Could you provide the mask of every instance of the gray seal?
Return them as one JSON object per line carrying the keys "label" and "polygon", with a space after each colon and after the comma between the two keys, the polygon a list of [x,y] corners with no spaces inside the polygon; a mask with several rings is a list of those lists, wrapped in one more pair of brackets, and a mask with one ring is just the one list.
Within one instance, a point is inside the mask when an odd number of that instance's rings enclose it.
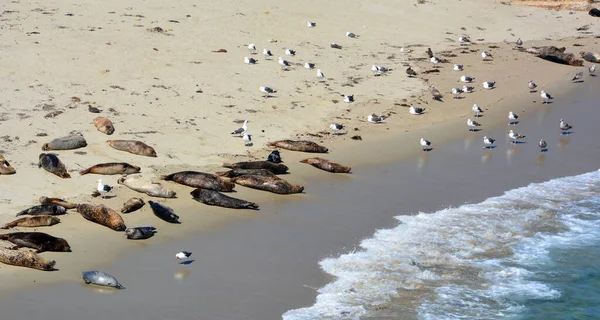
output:
{"label": "gray seal", "polygon": [[152,209],[154,214],[159,218],[167,222],[172,223],[180,223],[178,219],[179,219],[179,216],[175,214],[173,209],[169,207],[160,204],[153,201],[148,201],[148,202]]}
{"label": "gray seal", "polygon": [[83,279],[86,284],[96,284],[96,285],[112,287],[119,289],[125,289],[125,287],[120,284],[115,277],[106,273],[94,270],[95,271],[86,271],[82,273]]}
{"label": "gray seal", "polygon": [[127,239],[138,240],[148,239],[149,238],[153,236],[156,232],[156,228],[151,226],[146,226],[144,227],[126,228],[125,232],[127,236]]}
{"label": "gray seal", "polygon": [[63,137],[57,138],[43,145],[42,148],[43,151],[54,150],[68,150],[82,148],[87,146],[87,142],[81,133],[76,133]]}

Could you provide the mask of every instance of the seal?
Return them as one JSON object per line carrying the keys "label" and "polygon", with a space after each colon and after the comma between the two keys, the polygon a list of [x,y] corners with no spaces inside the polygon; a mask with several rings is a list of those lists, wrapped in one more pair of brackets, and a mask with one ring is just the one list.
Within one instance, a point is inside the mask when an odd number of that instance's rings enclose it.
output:
{"label": "seal", "polygon": [[153,201],[148,201],[152,209],[154,214],[159,218],[167,222],[174,223],[180,223],[178,219],[179,219],[179,215],[178,217],[174,212],[174,210],[166,206],[164,206],[160,204]]}
{"label": "seal", "polygon": [[94,284],[98,285],[103,286],[113,287],[117,289],[125,289],[125,287],[120,284],[115,277],[109,274],[95,270],[91,271],[86,271],[82,272],[83,281],[87,284]]}
{"label": "seal", "polygon": [[271,177],[275,177],[276,175],[270,171],[266,169],[236,169],[238,168],[227,171],[219,172],[214,173],[220,176],[225,177],[231,178],[240,176],[245,175],[255,175]]}
{"label": "seal", "polygon": [[98,117],[94,119],[93,118],[93,123],[97,130],[108,135],[112,135],[114,133],[115,129],[113,123],[108,118],[102,117]]}
{"label": "seal", "polygon": [[134,154],[151,157],[158,157],[154,149],[146,144],[140,141],[132,140],[108,140],[107,143],[113,148],[122,151],[128,152]]}
{"label": "seal", "polygon": [[225,195],[217,191],[205,189],[198,188],[190,192],[194,200],[208,205],[217,206],[228,208],[239,209],[258,209],[258,204]]}
{"label": "seal", "polygon": [[85,219],[107,227],[113,230],[118,231],[124,231],[126,228],[124,221],[120,215],[114,210],[102,204],[78,204],[76,209]]}
{"label": "seal", "polygon": [[69,150],[81,148],[86,147],[87,143],[85,139],[81,133],[74,133],[67,136],[57,138],[43,145],[42,148],[43,151],[56,150]]}
{"label": "seal", "polygon": [[128,201],[124,203],[122,210],[121,208],[121,213],[129,213],[135,211],[144,206],[145,202],[141,198],[133,197],[128,200]]}
{"label": "seal", "polygon": [[122,162],[114,162],[110,163],[106,163],[98,164],[86,169],[79,172],[81,176],[89,173],[96,174],[107,175],[126,174],[139,173],[141,170],[141,168],[137,166]]}
{"label": "seal", "polygon": [[351,167],[346,166],[333,162],[329,160],[317,157],[312,157],[314,158],[309,158],[298,161],[301,163],[306,163],[311,165],[322,170],[327,171],[333,173],[347,173],[351,171]]}
{"label": "seal", "polygon": [[305,140],[278,140],[280,141],[271,142],[267,143],[267,146],[277,147],[288,150],[295,151],[299,151],[313,153],[327,153],[329,149],[314,142]]}
{"label": "seal", "polygon": [[249,161],[247,162],[239,162],[231,164],[229,163],[224,163],[222,166],[226,168],[235,169],[265,169],[270,171],[275,174],[283,174],[288,171],[288,167],[281,163],[275,163],[268,161]]}
{"label": "seal", "polygon": [[70,252],[71,249],[68,243],[65,239],[54,237],[48,234],[40,232],[13,232],[15,233],[0,234],[0,240],[8,241],[14,244],[13,250],[18,248],[25,247],[36,249],[38,254],[45,251],[62,252]]}
{"label": "seal", "polygon": [[138,240],[148,239],[154,235],[156,231],[156,228],[151,226],[148,226],[144,227],[126,228],[125,232],[127,236],[127,239]]}
{"label": "seal", "polygon": [[67,171],[65,166],[56,155],[52,154],[41,153],[39,156],[39,162],[38,167],[43,169],[62,178],[71,178],[70,174]]}
{"label": "seal", "polygon": [[201,172],[191,171],[183,171],[160,177],[161,180],[171,181],[191,187],[208,189],[216,191],[221,191],[228,192],[232,191],[235,186],[235,184],[220,177],[214,174]]}
{"label": "seal", "polygon": [[9,229],[15,227],[36,227],[51,226],[59,223],[61,221],[58,217],[47,215],[42,215],[40,216],[28,217],[24,217],[13,221],[6,224],[0,228],[1,229]]}
{"label": "seal", "polygon": [[275,178],[271,177],[249,175],[231,178],[231,180],[237,184],[251,188],[260,190],[267,191],[278,194],[287,194],[300,193],[304,190],[304,186],[298,186],[292,185],[286,181],[280,178],[276,177]]}
{"label": "seal", "polygon": [[600,53],[582,51],[581,50],[580,54],[583,59],[589,62],[597,63],[600,62]]}
{"label": "seal", "polygon": [[39,255],[33,252],[29,251],[25,251],[13,250],[4,248],[0,248],[0,262],[9,265],[24,267],[45,271],[53,271],[56,263],[54,260],[47,260]]}
{"label": "seal", "polygon": [[0,155],[0,175],[8,175],[16,173],[16,170],[10,165],[8,161],[6,161],[3,155]]}
{"label": "seal", "polygon": [[165,188],[159,183],[148,181],[144,179],[139,175],[135,176],[130,175],[125,177],[120,178],[117,182],[119,184],[124,185],[133,190],[142,193],[155,197],[168,198],[176,198],[176,192]]}
{"label": "seal", "polygon": [[16,216],[27,215],[37,216],[42,215],[61,215],[66,214],[66,208],[59,205],[51,204],[43,204],[41,205],[37,205],[21,211],[16,214]]}
{"label": "seal", "polygon": [[283,161],[281,157],[280,153],[278,150],[274,150],[268,155],[267,160],[267,161],[275,163],[282,163]]}
{"label": "seal", "polygon": [[58,198],[49,198],[45,196],[43,196],[39,198],[39,202],[43,205],[49,205],[53,204],[64,207],[66,209],[75,209],[77,205],[77,204],[65,201],[65,200]]}

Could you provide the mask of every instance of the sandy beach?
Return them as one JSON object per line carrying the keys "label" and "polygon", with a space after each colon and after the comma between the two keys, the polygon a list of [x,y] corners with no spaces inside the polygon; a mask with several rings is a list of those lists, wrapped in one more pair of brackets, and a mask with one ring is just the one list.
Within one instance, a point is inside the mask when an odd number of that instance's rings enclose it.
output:
{"label": "sandy beach", "polygon": [[[40,307],[31,317],[47,311],[73,319],[94,309],[84,301],[97,292],[80,288],[82,270],[107,268],[128,284],[127,294],[106,295],[116,317],[136,301],[147,300],[140,308],[159,300],[149,285],[168,287],[174,277],[154,279],[160,273],[176,274],[171,254],[190,246],[199,260],[188,266],[191,274],[180,286],[164,290],[182,290],[174,308],[192,303],[198,308],[175,318],[276,318],[287,310],[314,303],[314,290],[329,281],[315,265],[323,256],[338,254],[379,228],[393,223],[393,216],[480,200],[503,190],[532,182],[597,169],[593,117],[597,112],[581,103],[581,113],[570,113],[567,118],[581,128],[576,139],[554,141],[560,158],[547,156],[540,160],[533,138],[527,146],[480,155],[481,133],[469,133],[465,124],[474,102],[486,110],[479,120],[500,141],[504,142],[508,110],[520,113],[523,123],[536,123],[536,127],[517,127],[535,138],[557,132],[560,104],[575,104],[580,90],[589,99],[593,99],[593,77],[576,86],[568,81],[579,68],[551,63],[515,49],[514,40],[522,38],[526,47],[545,45],[565,46],[568,52],[600,51],[593,28],[584,33],[575,29],[595,21],[585,12],[554,11],[488,2],[466,1],[448,3],[402,4],[386,1],[367,5],[359,2],[299,3],[282,5],[271,1],[238,6],[233,1],[216,8],[185,3],[165,6],[136,2],[75,3],[60,1],[43,4],[10,3],[0,17],[4,25],[0,61],[3,78],[0,106],[1,152],[18,173],[1,177],[4,187],[0,193],[0,224],[14,219],[14,213],[36,204],[39,196],[53,196],[79,203],[105,203],[117,211],[128,198],[141,195],[115,183],[119,176],[101,177],[115,187],[113,199],[91,198],[98,175],[79,176],[78,171],[102,162],[127,162],[142,167],[142,175],[155,180],[159,175],[183,170],[222,171],[221,163],[265,158],[272,149],[264,144],[279,139],[309,139],[329,147],[328,159],[353,166],[353,175],[330,175],[297,162],[309,155],[280,150],[292,173],[284,179],[307,187],[304,194],[283,197],[238,186],[233,196],[261,203],[261,211],[236,211],[205,206],[190,199],[190,188],[164,181],[163,185],[177,192],[178,198],[163,202],[181,215],[183,224],[172,226],[155,219],[148,207],[123,217],[128,226],[153,224],[160,232],[145,242],[127,241],[124,235],[86,221],[75,211],[61,217],[61,224],[38,230],[69,239],[73,253],[43,253],[44,257],[58,261],[56,273],[0,265],[0,273],[6,281],[0,291],[11,307],[35,298]],[[73,131],[82,132],[89,145],[83,149],[56,152],[74,178],[63,180],[36,167],[42,144]],[[110,149],[106,139],[137,139],[156,147],[158,158],[142,157]],[[61,314],[55,299],[43,299],[45,290],[59,290],[61,297],[85,290],[91,294],[72,297],[90,308]],[[460,74],[474,77],[475,92],[453,100],[449,89],[460,84]],[[539,94],[530,94],[525,84],[531,79],[556,97],[553,104],[543,108]],[[496,161],[511,169],[509,178],[497,170],[463,178],[464,173]],[[254,146],[247,147],[229,132],[240,126],[239,120],[247,120]],[[109,136],[97,131],[91,121],[98,115],[111,118],[117,131]],[[273,62],[249,53],[246,47],[251,41],[274,52]],[[428,47],[450,61],[434,72],[425,52]],[[352,212],[341,222],[336,215],[321,215],[320,209],[342,203],[348,204],[331,212]],[[347,135],[330,136],[328,127],[331,122],[343,123],[349,130]],[[424,135],[435,143],[433,152],[422,154],[417,140]],[[365,120],[370,113],[387,115],[386,124],[373,125]],[[369,70],[372,64],[384,65],[393,70],[378,78]],[[433,84],[444,94],[443,102],[433,101],[426,87]],[[271,98],[263,99],[257,88],[266,85],[279,91]],[[294,64],[290,71],[282,71],[276,61],[280,55]],[[425,115],[412,116],[405,105],[426,107]],[[357,205],[379,195],[383,198],[375,208]],[[383,192],[394,187],[410,202],[390,202],[398,194]],[[458,35],[468,34],[474,43],[465,47],[458,45]],[[481,62],[480,50],[493,52],[494,61]],[[496,90],[482,90],[482,81],[497,81]],[[149,307],[145,318],[168,318]],[[409,79],[403,70],[410,64],[419,75]],[[339,94],[354,94],[356,101],[346,105]],[[243,56],[252,56],[259,60],[256,65],[244,65]],[[465,72],[452,72],[452,63],[464,64]],[[322,83],[314,75],[319,67],[327,77]],[[424,189],[436,196],[435,202],[420,195]],[[314,70],[307,70],[301,65],[307,61],[317,64]],[[284,56],[285,48],[295,48],[297,56]],[[357,40],[345,37],[346,30],[361,35]],[[100,114],[89,113],[88,104],[103,110]],[[198,292],[193,285],[212,277]],[[257,302],[266,298],[272,303],[264,309]],[[480,184],[482,174],[495,184]],[[364,211],[381,212],[367,220]],[[306,21],[317,21],[316,28],[306,28]],[[329,48],[331,41],[343,46],[341,50]],[[405,176],[387,175],[391,172],[411,172]],[[461,168],[440,174],[446,167]],[[465,188],[452,183],[460,178]],[[8,304],[1,308],[14,315]],[[285,257],[295,247],[293,259]],[[144,269],[133,266],[144,260]],[[361,142],[350,139],[359,134]]]}

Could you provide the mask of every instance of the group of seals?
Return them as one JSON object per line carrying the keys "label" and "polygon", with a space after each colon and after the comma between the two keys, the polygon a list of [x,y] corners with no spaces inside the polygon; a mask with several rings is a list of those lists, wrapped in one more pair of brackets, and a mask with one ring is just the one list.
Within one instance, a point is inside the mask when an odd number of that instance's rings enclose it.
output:
{"label": "group of seals", "polygon": [[46,251],[63,252],[67,252],[71,251],[71,247],[65,239],[54,237],[48,234],[40,232],[13,232],[15,233],[0,234],[0,240],[8,241],[14,244],[13,250],[22,247],[26,247],[36,249],[37,254]]}
{"label": "group of seals", "polygon": [[8,175],[16,173],[16,171],[2,155],[0,155],[0,175]]}
{"label": "group of seals", "polygon": [[207,189],[216,191],[231,192],[235,186],[235,184],[220,177],[214,174],[201,172],[191,171],[183,171],[159,177],[162,180],[171,181],[191,187]]}
{"label": "group of seals", "polygon": [[94,119],[93,118],[93,123],[97,130],[108,135],[112,135],[114,133],[115,129],[113,124],[108,118],[102,117],[98,117]]}
{"label": "group of seals", "polygon": [[114,210],[102,204],[78,204],[76,209],[85,219],[107,227],[113,230],[118,231],[124,231],[126,228],[124,221],[120,215]]}
{"label": "group of seals", "polygon": [[96,174],[107,175],[126,174],[140,173],[141,169],[140,167],[126,163],[120,162],[113,162],[111,163],[106,163],[98,164],[84,170],[80,171],[80,175],[91,174],[89,173]]}
{"label": "group of seals", "polygon": [[151,182],[144,179],[138,175],[130,175],[125,177],[120,178],[117,182],[119,184],[124,185],[133,190],[139,192],[144,193],[150,196],[156,197],[169,198],[176,198],[176,192],[165,188],[158,183]]}
{"label": "group of seals", "polygon": [[62,178],[71,178],[70,174],[67,171],[65,166],[55,154],[51,154],[41,153],[39,156],[39,162],[38,167],[42,168],[45,170]]}
{"label": "group of seals", "polygon": [[122,151],[128,152],[134,154],[151,157],[157,157],[156,151],[151,147],[144,143],[140,141],[132,140],[108,140],[107,143],[113,148]]}
{"label": "group of seals", "polygon": [[73,133],[68,136],[57,138],[43,145],[42,148],[43,151],[54,150],[69,150],[81,148],[86,147],[87,143],[85,139],[81,133]]}

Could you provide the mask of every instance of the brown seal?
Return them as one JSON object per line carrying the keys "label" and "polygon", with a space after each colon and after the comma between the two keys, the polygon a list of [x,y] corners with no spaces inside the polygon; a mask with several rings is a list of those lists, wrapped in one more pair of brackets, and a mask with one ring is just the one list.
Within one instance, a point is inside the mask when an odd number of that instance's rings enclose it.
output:
{"label": "brown seal", "polygon": [[54,150],[69,150],[81,148],[86,147],[87,143],[85,139],[81,133],[73,133],[68,136],[57,138],[43,145],[42,148],[43,151]]}
{"label": "brown seal", "polygon": [[145,156],[153,157],[157,157],[155,150],[151,147],[140,141],[132,140],[108,140],[107,143],[113,148],[121,151],[125,151],[134,154]]}
{"label": "brown seal", "polygon": [[300,193],[304,190],[304,186],[298,186],[292,185],[288,182],[278,177],[269,177],[261,176],[247,175],[233,178],[230,180],[237,184],[248,187],[265,191],[267,191],[279,194],[285,194]]}
{"label": "brown seal", "polygon": [[133,190],[139,192],[144,193],[150,196],[156,197],[169,198],[176,198],[176,192],[167,189],[163,187],[160,183],[148,181],[138,175],[130,175],[125,177],[120,178],[117,182],[119,184],[124,185]]}
{"label": "brown seal", "polygon": [[0,240],[8,241],[16,245],[11,249],[17,249],[22,247],[26,247],[36,249],[38,254],[45,251],[64,252],[72,251],[68,243],[65,239],[54,237],[48,234],[40,232],[13,232],[15,233],[0,234]]}
{"label": "brown seal", "polygon": [[207,189],[217,191],[221,191],[228,192],[232,191],[235,186],[233,182],[228,181],[214,174],[201,172],[191,171],[183,171],[160,177],[161,180],[171,181],[191,187]]}
{"label": "brown seal", "polygon": [[56,155],[52,154],[41,153],[39,156],[39,162],[38,167],[43,169],[62,178],[71,178],[70,174],[67,171],[65,166]]}
{"label": "brown seal", "polygon": [[124,221],[120,215],[114,210],[102,204],[78,204],[76,209],[85,219],[107,227],[116,231],[124,231],[126,228]]}
{"label": "brown seal", "polygon": [[43,204],[41,205],[33,206],[17,213],[16,216],[27,215],[31,215],[35,216],[42,215],[59,215],[66,214],[66,209],[62,206],[54,204]]}
{"label": "brown seal", "polygon": [[298,151],[314,153],[327,153],[329,149],[314,142],[305,140],[278,140],[280,141],[271,142],[267,143],[267,147],[268,146],[276,147],[293,151]]}
{"label": "brown seal", "polygon": [[219,206],[227,208],[240,209],[258,209],[259,205],[255,203],[243,200],[225,195],[217,191],[205,189],[198,188],[190,192],[194,200],[195,200],[208,205]]}
{"label": "brown seal", "polygon": [[0,155],[0,175],[7,175],[16,173],[16,171],[2,155]]}
{"label": "brown seal", "polygon": [[231,178],[240,176],[245,175],[255,175],[271,177],[275,177],[275,174],[270,171],[266,169],[240,169],[236,168],[228,171],[216,172],[214,173],[220,176],[225,177]]}
{"label": "brown seal", "polygon": [[98,164],[86,169],[79,172],[81,175],[90,174],[88,173],[105,175],[126,174],[138,173],[142,170],[140,167],[126,163],[120,162],[122,163],[115,162],[111,163],[106,163]]}
{"label": "brown seal", "polygon": [[334,173],[347,173],[351,171],[351,167],[346,166],[333,162],[329,160],[317,157],[313,157],[298,161],[301,163],[306,163],[311,165],[322,170]]}
{"label": "brown seal", "polygon": [[283,174],[287,172],[288,168],[287,166],[281,163],[275,163],[268,161],[250,161],[246,162],[239,162],[231,164],[229,163],[224,163],[222,166],[226,168],[235,169],[265,169],[270,171],[275,174]]}
{"label": "brown seal", "polygon": [[40,215],[42,216],[25,217],[15,220],[6,224],[2,227],[0,229],[9,229],[15,227],[36,227],[51,226],[59,223],[61,221],[58,217],[47,215]]}
{"label": "brown seal", "polygon": [[114,133],[115,129],[113,124],[108,118],[102,117],[98,117],[94,119],[93,118],[93,122],[98,131],[99,131],[108,135],[110,135]]}
{"label": "brown seal", "polygon": [[121,213],[129,213],[135,211],[144,206],[145,202],[144,203],[143,199],[134,197],[135,198],[131,198],[126,202],[125,202],[122,209],[121,208]]}
{"label": "brown seal", "polygon": [[54,270],[55,262],[54,260],[47,260],[39,255],[33,252],[29,251],[25,251],[13,250],[4,248],[0,248],[0,262],[10,265],[17,266],[26,267],[44,271],[50,271]]}
{"label": "brown seal", "polygon": [[76,203],[71,203],[59,198],[49,198],[45,196],[43,196],[39,198],[39,200],[40,204],[45,205],[49,205],[53,204],[64,207],[66,209],[75,209],[77,205]]}

